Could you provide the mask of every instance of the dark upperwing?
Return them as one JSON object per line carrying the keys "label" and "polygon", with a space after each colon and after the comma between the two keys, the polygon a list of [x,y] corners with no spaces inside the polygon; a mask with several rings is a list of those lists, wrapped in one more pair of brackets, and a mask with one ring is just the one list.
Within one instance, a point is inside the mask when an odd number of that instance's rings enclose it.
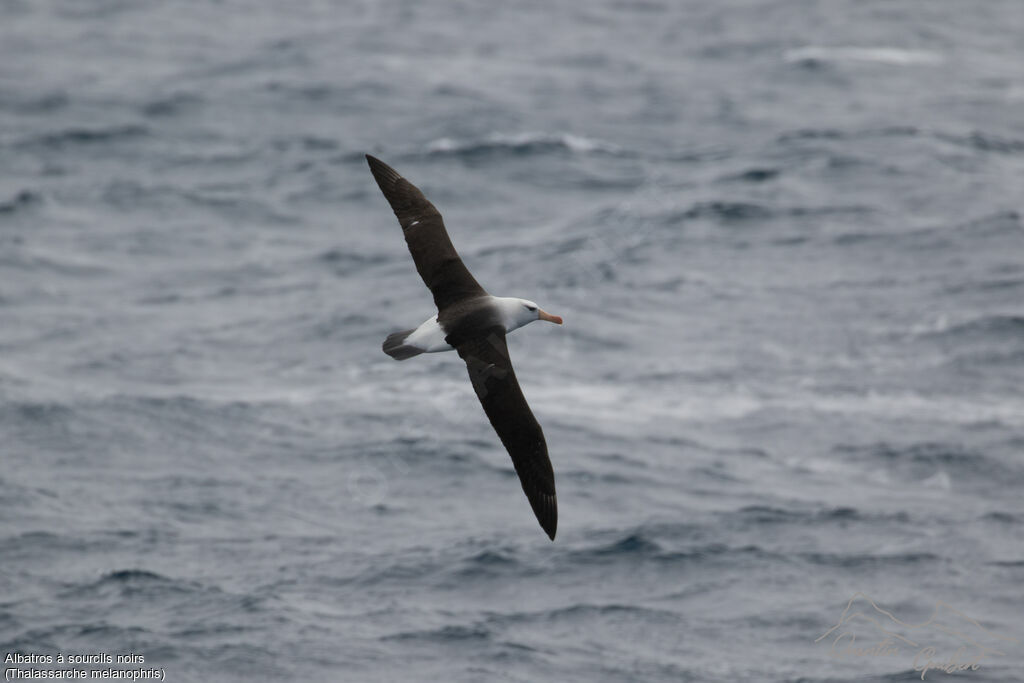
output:
{"label": "dark upperwing", "polygon": [[524,491],[540,524],[549,537],[554,540],[557,524],[557,504],[553,471],[542,430],[532,413],[519,386],[510,360],[503,327],[497,326],[488,329],[482,334],[460,341],[456,347],[457,352],[466,362],[471,381],[488,418],[510,455]]}
{"label": "dark upperwing", "polygon": [[439,212],[424,196],[420,190],[401,176],[391,167],[370,155],[366,155],[373,176],[397,216],[416,267],[423,280],[432,293],[436,305],[439,311],[461,300],[486,295],[485,291],[467,269],[451,242]]}

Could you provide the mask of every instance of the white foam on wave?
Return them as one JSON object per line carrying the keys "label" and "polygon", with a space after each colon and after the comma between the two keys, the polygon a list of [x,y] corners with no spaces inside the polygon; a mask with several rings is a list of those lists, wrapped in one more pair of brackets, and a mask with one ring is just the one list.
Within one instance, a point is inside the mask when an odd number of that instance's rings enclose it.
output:
{"label": "white foam on wave", "polygon": [[917,65],[940,65],[944,60],[943,56],[935,52],[888,47],[843,47],[808,46],[789,50],[784,53],[784,60],[788,63],[796,63],[808,61],[855,62],[868,62],[900,66]]}
{"label": "white foam on wave", "polygon": [[574,383],[570,385],[533,387],[527,392],[531,402],[535,402],[538,410],[572,420],[578,420],[593,424],[644,424],[667,419],[673,421],[693,422],[741,419],[765,407],[765,403],[747,390],[713,395],[666,395],[665,391],[652,387],[641,390],[627,390],[613,384]]}
{"label": "white foam on wave", "polygon": [[434,140],[428,143],[426,147],[427,151],[433,153],[444,153],[456,151],[460,150],[460,143],[449,137],[442,137]]}
{"label": "white foam on wave", "polygon": [[939,469],[932,475],[920,481],[920,485],[923,487],[937,489],[943,491],[952,491],[952,480],[950,476],[945,470]]}
{"label": "white foam on wave", "polygon": [[457,139],[449,137],[442,137],[427,143],[426,150],[430,153],[456,153],[483,147],[492,147],[518,149],[536,145],[562,147],[576,153],[607,152],[613,153],[619,150],[613,145],[590,138],[569,133],[518,132],[520,133],[492,133],[482,138],[468,139]]}
{"label": "white foam on wave", "polygon": [[[563,379],[556,382],[533,376],[522,382],[525,395],[539,417],[550,415],[578,425],[641,426],[659,422],[676,423],[727,422],[744,419],[764,411],[782,411],[798,417],[814,415],[852,416],[886,420],[908,420],[966,425],[992,423],[1024,428],[1024,398],[1002,394],[978,396],[928,395],[915,392],[865,391],[854,393],[817,392],[812,384],[783,393],[735,384],[715,388],[671,385],[634,387],[626,383]],[[178,387],[141,387],[134,383],[109,383],[102,389],[89,384],[78,385],[0,365],[0,372],[8,387],[18,387],[22,400],[66,402],[120,399],[183,399],[218,405],[241,403],[252,405],[282,404],[299,406],[323,403],[375,406],[385,413],[400,412],[438,416],[452,422],[477,419],[479,409],[463,369],[454,364],[451,373],[397,371],[390,361],[338,371],[332,382],[312,385],[302,381],[267,389],[251,383],[200,382]]]}
{"label": "white foam on wave", "polygon": [[528,395],[540,411],[570,419],[590,422],[644,424],[665,419],[690,423],[740,420],[762,411],[783,411],[797,415],[844,415],[890,420],[914,420],[960,424],[1000,423],[1006,425],[1024,425],[1024,401],[1006,396],[972,397],[968,398],[951,395],[928,396],[912,392],[895,393],[870,391],[862,393],[832,395],[811,390],[784,394],[760,392],[741,386],[727,388],[720,392],[691,393],[666,391],[662,388],[648,387],[642,390],[628,390],[612,385],[576,384],[570,387],[531,386]]}

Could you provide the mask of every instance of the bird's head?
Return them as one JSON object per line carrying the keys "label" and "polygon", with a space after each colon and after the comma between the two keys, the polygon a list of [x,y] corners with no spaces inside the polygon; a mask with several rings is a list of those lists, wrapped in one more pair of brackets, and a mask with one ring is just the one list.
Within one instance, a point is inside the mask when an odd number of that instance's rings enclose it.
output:
{"label": "bird's head", "polygon": [[496,297],[495,302],[500,312],[507,333],[538,320],[543,320],[559,324],[563,322],[561,317],[549,314],[532,301],[513,297]]}
{"label": "bird's head", "polygon": [[520,307],[517,317],[523,320],[522,324],[526,324],[535,320],[542,320],[562,325],[563,321],[560,316],[551,315],[542,309],[535,303],[531,301],[523,299],[518,299],[517,301]]}

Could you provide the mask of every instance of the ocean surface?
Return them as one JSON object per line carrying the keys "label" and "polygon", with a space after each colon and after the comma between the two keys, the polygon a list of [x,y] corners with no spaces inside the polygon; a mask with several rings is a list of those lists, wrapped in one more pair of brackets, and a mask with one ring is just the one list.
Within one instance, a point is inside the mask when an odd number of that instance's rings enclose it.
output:
{"label": "ocean surface", "polygon": [[[133,655],[172,681],[913,681],[1023,681],[1024,671],[1024,3],[624,0],[500,3],[12,0],[0,4],[0,657]],[[554,544],[541,531],[456,354],[428,354],[397,364],[380,351],[385,336],[434,314],[393,215],[367,169],[364,152],[394,165],[438,206],[467,265],[492,293],[533,299],[566,325],[531,324],[508,338],[520,383],[548,438],[561,517]],[[6,663],[7,670],[71,665]]]}

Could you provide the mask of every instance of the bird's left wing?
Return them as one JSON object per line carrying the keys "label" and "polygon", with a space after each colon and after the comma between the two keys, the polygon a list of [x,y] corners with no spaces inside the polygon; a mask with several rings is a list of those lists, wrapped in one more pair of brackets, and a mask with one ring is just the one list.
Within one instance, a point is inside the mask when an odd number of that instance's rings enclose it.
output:
{"label": "bird's left wing", "polygon": [[510,360],[503,327],[492,327],[483,333],[457,343],[456,350],[466,363],[471,381],[488,418],[510,455],[524,491],[541,526],[553,541],[557,525],[557,504],[553,471],[542,430],[532,413],[520,388]]}
{"label": "bird's left wing", "polygon": [[366,155],[372,174],[398,219],[417,270],[432,294],[439,311],[462,300],[481,296],[487,293],[467,269],[451,242],[440,213],[418,188],[385,163],[370,155]]}

